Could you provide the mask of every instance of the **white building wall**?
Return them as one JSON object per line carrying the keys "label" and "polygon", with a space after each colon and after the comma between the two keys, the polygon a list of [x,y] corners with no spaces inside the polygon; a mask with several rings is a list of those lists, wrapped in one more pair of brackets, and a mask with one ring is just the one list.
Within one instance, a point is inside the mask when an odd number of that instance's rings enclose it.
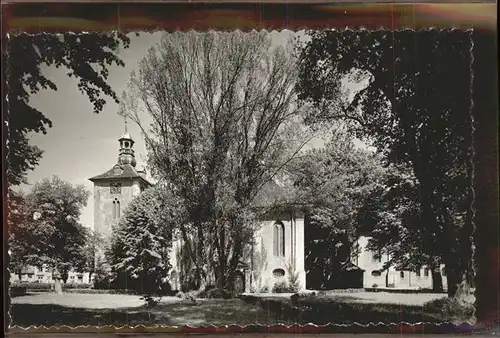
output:
{"label": "white building wall", "polygon": [[[30,271],[28,273],[24,273],[20,275],[11,273],[10,278],[11,283],[23,282],[34,283],[54,283],[54,279],[52,277],[52,273],[49,269],[45,268],[40,269],[36,267],[30,267],[26,270]],[[82,273],[71,271],[70,270],[68,277],[67,284],[91,284],[90,275],[88,272]]]}
{"label": "white building wall", "polygon": [[[258,291],[265,287],[270,291],[273,287],[275,283],[281,279],[288,279],[290,270],[298,274],[299,280],[299,289],[305,289],[306,281],[306,276],[304,268],[304,218],[302,214],[283,214],[271,221],[267,220],[262,222],[260,227],[255,233],[254,240],[252,272],[252,282],[249,288]],[[285,252],[284,256],[274,255],[274,227],[278,220],[284,225],[284,242]],[[277,277],[273,274],[278,268],[284,271],[284,277]]]}
{"label": "white building wall", "polygon": [[[361,236],[358,240],[359,252],[358,256],[353,258],[353,263],[364,270],[363,281],[363,287],[368,288],[379,287],[390,287],[406,289],[419,288],[428,289],[432,289],[432,275],[430,270],[426,267],[422,267],[419,274],[415,271],[409,271],[407,270],[399,271],[392,267],[387,270],[382,271],[385,262],[389,261],[390,257],[383,254],[380,260],[375,258],[373,253],[366,248],[370,237],[366,236]],[[443,273],[444,265],[441,265],[441,271],[443,284],[443,288],[447,290],[447,280]],[[375,274],[378,270],[383,272],[379,275]]]}

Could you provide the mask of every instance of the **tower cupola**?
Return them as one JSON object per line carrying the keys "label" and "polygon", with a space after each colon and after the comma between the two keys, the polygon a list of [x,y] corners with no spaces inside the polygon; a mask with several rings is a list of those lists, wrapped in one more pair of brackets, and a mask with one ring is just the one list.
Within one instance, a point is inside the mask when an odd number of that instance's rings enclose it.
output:
{"label": "tower cupola", "polygon": [[133,148],[134,142],[127,130],[127,123],[125,120],[125,130],[123,134],[119,140],[120,147],[118,160],[118,164],[122,165],[129,164],[135,167],[136,165],[136,161]]}

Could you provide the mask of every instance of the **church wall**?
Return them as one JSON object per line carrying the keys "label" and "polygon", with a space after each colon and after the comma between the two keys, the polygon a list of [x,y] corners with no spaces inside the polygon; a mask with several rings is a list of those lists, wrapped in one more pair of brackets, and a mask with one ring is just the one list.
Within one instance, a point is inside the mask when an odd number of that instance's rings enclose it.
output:
{"label": "church wall", "polygon": [[296,253],[295,260],[296,268],[299,273],[300,288],[305,290],[306,284],[305,259],[305,222],[304,215],[298,214],[295,220],[295,231]]}
{"label": "church wall", "polygon": [[[271,291],[275,283],[281,279],[288,279],[289,269],[291,266],[295,272],[299,274],[299,281],[301,289],[305,288],[304,253],[304,221],[303,217],[292,218],[291,214],[280,215],[276,219],[263,221],[259,230],[255,232],[252,265],[253,270],[252,281],[250,288],[258,292],[264,287]],[[281,221],[284,226],[285,241],[284,242],[285,252],[284,256],[275,256],[273,248],[274,242],[274,226],[277,220]],[[281,269],[285,272],[283,277],[277,277],[272,273],[277,269]]]}
{"label": "church wall", "polygon": [[125,209],[132,199],[140,193],[140,188],[139,181],[130,179],[119,183],[121,183],[121,190],[120,194],[111,194],[110,185],[112,181],[99,181],[94,183],[94,230],[103,235],[105,239],[109,239],[111,232],[111,228],[115,221],[113,218],[113,202],[116,197],[120,202],[120,216],[122,216]]}

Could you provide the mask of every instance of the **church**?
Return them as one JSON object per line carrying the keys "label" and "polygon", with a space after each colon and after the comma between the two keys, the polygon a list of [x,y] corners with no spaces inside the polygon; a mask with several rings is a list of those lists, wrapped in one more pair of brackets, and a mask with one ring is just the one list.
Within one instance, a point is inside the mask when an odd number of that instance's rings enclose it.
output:
{"label": "church", "polygon": [[[308,270],[305,265],[306,247],[306,210],[292,205],[271,213],[260,219],[260,226],[255,232],[249,253],[243,258],[233,279],[233,286],[236,292],[254,292],[271,291],[277,281],[288,278],[291,273],[295,275],[301,290],[312,284],[306,282]],[[125,132],[119,139],[119,152],[117,162],[110,170],[89,179],[94,185],[93,193],[94,205],[94,229],[105,238],[111,237],[112,226],[117,223],[130,201],[153,184],[147,179],[145,170],[138,170],[133,147],[135,142],[125,128]],[[384,275],[382,268],[383,262],[366,249],[369,237],[362,235],[356,243],[357,253],[351,259],[349,273],[359,277],[343,286],[343,288],[432,288],[432,281],[425,268],[423,275],[419,272],[387,270]],[[179,268],[177,261],[178,252],[182,244],[181,239],[176,239],[170,249],[170,261],[172,268],[168,279],[173,289],[180,289]],[[270,193],[267,197],[273,198],[273,191],[278,193],[281,188],[277,183],[271,182],[265,190]]]}
{"label": "church", "polygon": [[[287,208],[277,213],[269,214],[260,220],[261,225],[254,235],[255,243],[251,249],[251,254],[247,261],[240,264],[234,280],[234,288],[240,292],[248,292],[254,290],[266,289],[271,290],[276,280],[287,277],[287,272],[292,271],[297,275],[300,288],[306,288],[306,276],[304,264],[304,214],[301,210],[293,208]],[[130,134],[125,130],[124,134],[118,140],[120,146],[117,162],[111,169],[102,174],[90,178],[94,185],[93,193],[94,213],[94,230],[106,238],[110,238],[113,225],[117,223],[124,210],[133,198],[153,184],[147,179],[145,170],[138,170],[133,147],[134,142]],[[180,283],[177,262],[177,252],[180,248],[181,240],[175,240],[170,251],[171,269],[170,283],[174,289],[178,288]]]}

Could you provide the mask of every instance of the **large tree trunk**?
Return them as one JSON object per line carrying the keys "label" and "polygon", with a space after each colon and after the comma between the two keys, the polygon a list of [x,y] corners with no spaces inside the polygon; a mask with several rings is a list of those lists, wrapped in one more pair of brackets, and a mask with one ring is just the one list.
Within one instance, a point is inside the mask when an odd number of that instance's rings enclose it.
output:
{"label": "large tree trunk", "polygon": [[56,294],[62,294],[63,292],[62,288],[61,281],[60,279],[55,279],[54,290]]}
{"label": "large tree trunk", "polygon": [[443,283],[442,276],[440,272],[439,267],[431,267],[432,283],[432,288],[433,292],[440,293],[444,291],[443,288]]}
{"label": "large tree trunk", "polygon": [[64,283],[66,284],[69,277],[69,272],[67,270],[63,270],[62,275],[61,273],[61,278]]}

